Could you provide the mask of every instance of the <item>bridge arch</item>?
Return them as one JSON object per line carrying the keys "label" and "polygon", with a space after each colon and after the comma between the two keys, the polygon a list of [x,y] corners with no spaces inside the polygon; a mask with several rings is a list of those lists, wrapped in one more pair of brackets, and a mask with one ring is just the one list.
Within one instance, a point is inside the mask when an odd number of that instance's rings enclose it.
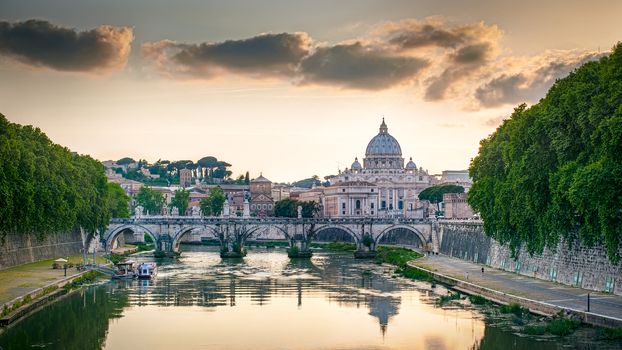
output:
{"label": "bridge arch", "polygon": [[319,227],[315,229],[315,237],[319,237],[317,236],[323,231],[330,229],[334,229],[339,230],[345,232],[354,239],[354,243],[358,245],[361,239],[353,230],[346,226],[335,224],[328,224]]}
{"label": "bridge arch", "polygon": [[131,231],[135,233],[141,230],[150,236],[155,244],[159,241],[158,236],[145,227],[141,225],[137,224],[125,224],[114,229],[108,232],[104,238],[106,251],[110,251],[112,244],[117,237],[123,232],[127,230]]}
{"label": "bridge arch", "polygon": [[379,245],[382,238],[389,234],[393,231],[401,229],[413,233],[417,237],[422,248],[426,246],[427,240],[424,234],[413,226],[402,224],[396,224],[386,228],[376,237],[375,241],[375,245]]}

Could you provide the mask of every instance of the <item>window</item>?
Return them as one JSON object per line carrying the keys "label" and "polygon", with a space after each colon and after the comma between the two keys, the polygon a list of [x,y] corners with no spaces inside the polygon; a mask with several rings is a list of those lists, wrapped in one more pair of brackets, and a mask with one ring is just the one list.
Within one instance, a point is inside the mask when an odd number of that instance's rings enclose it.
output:
{"label": "window", "polygon": [[360,210],[361,208],[361,204],[360,200],[356,200],[355,205],[355,209]]}
{"label": "window", "polygon": [[347,191],[344,189],[346,188],[342,189],[342,193],[343,192]]}
{"label": "window", "polygon": [[403,201],[399,200],[401,201],[398,201],[398,209],[401,210],[403,209]]}
{"label": "window", "polygon": [[384,201],[381,201],[381,209],[386,209],[386,201],[382,200]]}
{"label": "window", "polygon": [[374,205],[373,201],[370,205],[370,208],[373,209],[374,209]]}
{"label": "window", "polygon": [[371,214],[372,215],[374,215],[374,211],[372,209]]}
{"label": "window", "polygon": [[391,202],[389,205],[389,210],[393,210],[393,205]]}
{"label": "window", "polygon": [[419,181],[423,181],[423,177],[421,176],[419,176]]}
{"label": "window", "polygon": [[251,209],[255,210],[256,209],[256,205],[254,204],[252,204],[251,207]]}
{"label": "window", "polygon": [[342,211],[342,215],[345,215],[347,213],[344,211]]}
{"label": "window", "polygon": [[272,210],[272,204],[269,204],[268,207],[269,210]]}
{"label": "window", "polygon": [[372,194],[374,191],[373,187],[371,190]]}
{"label": "window", "polygon": [[344,201],[342,204],[342,209],[346,209],[346,204]]}

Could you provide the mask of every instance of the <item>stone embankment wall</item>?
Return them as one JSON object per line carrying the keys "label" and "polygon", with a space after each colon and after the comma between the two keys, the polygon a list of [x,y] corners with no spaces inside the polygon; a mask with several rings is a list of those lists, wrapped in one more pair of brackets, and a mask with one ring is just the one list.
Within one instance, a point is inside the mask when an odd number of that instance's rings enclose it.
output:
{"label": "stone embankment wall", "polygon": [[39,240],[33,235],[8,234],[0,244],[0,269],[4,269],[10,267],[39,260],[62,257],[73,255],[81,254],[83,246],[83,239],[82,234],[78,231],[68,233],[60,233],[47,236],[44,240]]}
{"label": "stone embankment wall", "polygon": [[[614,265],[609,262],[604,247],[600,245],[590,248],[584,246],[576,242],[569,247],[567,243],[562,241],[554,251],[547,249],[540,255],[531,256],[525,250],[519,253],[517,259],[513,259],[509,248],[501,245],[496,241],[485,235],[482,224],[477,222],[468,222],[460,223],[440,223],[440,253],[454,257],[479,263],[528,276],[597,291],[610,292],[622,296],[622,263]],[[619,250],[622,256],[622,244]]]}

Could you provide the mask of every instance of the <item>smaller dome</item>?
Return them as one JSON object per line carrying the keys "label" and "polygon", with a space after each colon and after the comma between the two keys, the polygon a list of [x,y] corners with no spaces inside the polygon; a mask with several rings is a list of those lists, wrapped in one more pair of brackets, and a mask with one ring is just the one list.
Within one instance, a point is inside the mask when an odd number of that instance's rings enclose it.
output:
{"label": "smaller dome", "polygon": [[412,157],[410,157],[410,159],[408,163],[407,163],[405,168],[407,169],[405,170],[415,170],[417,169],[416,164],[412,161]]}
{"label": "smaller dome", "polygon": [[353,170],[362,170],[362,166],[358,160],[358,158],[356,157],[354,162],[352,163],[351,168]]}

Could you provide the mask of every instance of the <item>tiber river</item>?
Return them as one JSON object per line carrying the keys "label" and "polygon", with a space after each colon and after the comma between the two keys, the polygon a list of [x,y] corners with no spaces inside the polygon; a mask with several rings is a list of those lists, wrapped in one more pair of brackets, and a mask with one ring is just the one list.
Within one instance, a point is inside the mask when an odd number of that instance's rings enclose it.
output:
{"label": "tiber river", "polygon": [[[478,310],[466,305],[440,307],[435,304],[436,294],[445,291],[440,285],[433,290],[429,283],[414,282],[392,276],[392,268],[354,259],[351,253],[316,252],[311,260],[289,260],[284,249],[251,249],[246,258],[237,260],[221,260],[216,249],[205,247],[185,247],[183,255],[177,260],[160,262],[158,277],[152,281],[113,281],[86,288],[44,308],[9,328],[0,337],[0,349],[9,349],[321,349],[562,349],[565,344],[513,334],[508,328],[490,324]],[[600,348],[586,340],[581,348]],[[145,256],[136,260],[151,260]]]}

